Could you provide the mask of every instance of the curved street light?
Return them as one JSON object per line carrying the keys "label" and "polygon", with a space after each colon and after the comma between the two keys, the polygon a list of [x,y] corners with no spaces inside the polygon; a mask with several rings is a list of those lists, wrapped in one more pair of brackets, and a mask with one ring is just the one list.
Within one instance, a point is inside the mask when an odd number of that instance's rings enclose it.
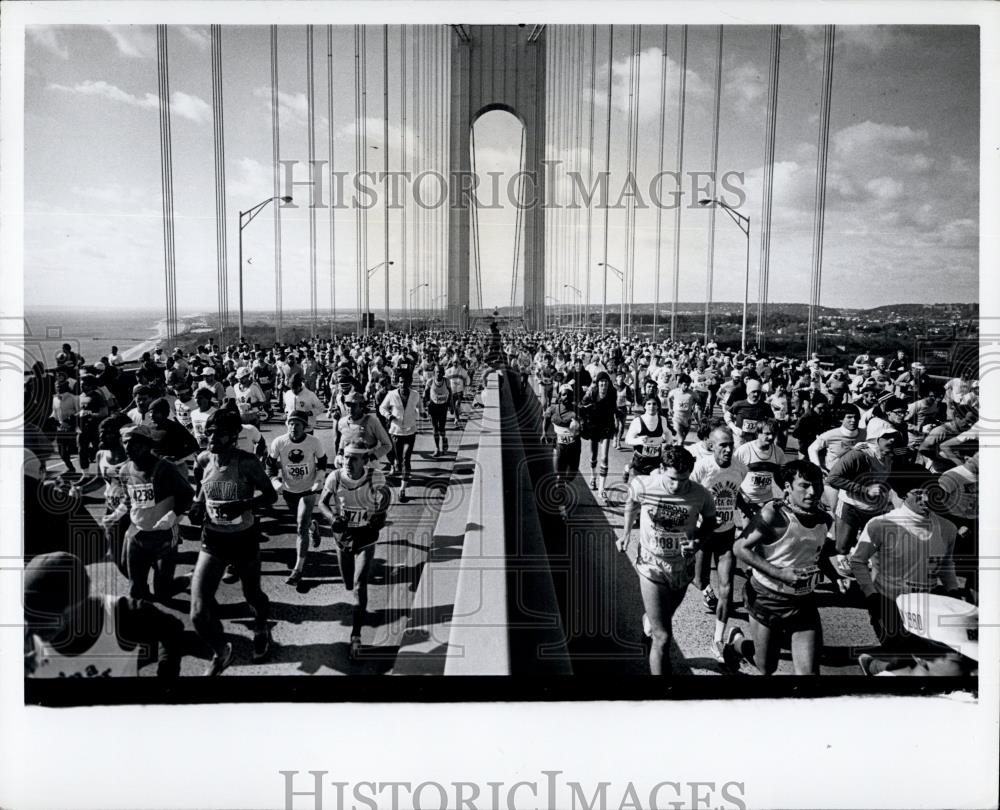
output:
{"label": "curved street light", "polygon": [[292,202],[293,197],[287,196],[273,196],[264,200],[245,211],[239,211],[238,226],[238,246],[239,270],[238,274],[239,292],[239,312],[238,335],[241,344],[244,336],[244,306],[243,283],[243,230],[269,203],[275,200],[285,203]]}
{"label": "curved street light", "polygon": [[412,302],[414,294],[421,288],[430,286],[428,282],[419,284],[409,290],[409,306],[408,310],[409,316],[409,331],[413,332],[412,320],[413,322],[412,313]]}
{"label": "curved street light", "polygon": [[[382,261],[367,269],[366,274],[366,294],[365,299],[366,305],[370,300],[370,279],[375,272],[380,268],[384,266],[392,266],[395,261]],[[389,325],[389,313],[387,307],[386,312],[386,331],[388,331]],[[367,322],[367,312],[366,315],[366,322],[365,333],[368,334],[369,328]],[[388,273],[388,269],[385,271]]]}
{"label": "curved street light", "polygon": [[750,239],[750,218],[737,211],[723,201],[715,198],[707,198],[697,201],[700,206],[718,205],[726,211],[746,237],[745,289],[743,306],[741,340],[741,352],[746,352],[749,281]]}
{"label": "curved street light", "polygon": [[626,287],[625,286],[625,276],[624,272],[610,263],[602,262],[598,262],[598,266],[609,269],[616,274],[622,284],[622,299],[620,311],[620,336],[623,340],[625,336],[625,320],[624,316]]}

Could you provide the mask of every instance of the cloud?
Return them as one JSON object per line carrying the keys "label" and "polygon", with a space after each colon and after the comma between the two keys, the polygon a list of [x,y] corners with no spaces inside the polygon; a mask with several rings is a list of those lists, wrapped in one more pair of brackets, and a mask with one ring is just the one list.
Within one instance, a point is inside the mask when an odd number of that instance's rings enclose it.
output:
{"label": "cloud", "polygon": [[[853,62],[879,56],[891,49],[899,50],[909,48],[915,40],[912,35],[899,26],[877,25],[837,25],[835,30],[834,59],[847,59]],[[824,26],[814,26],[796,26],[792,28],[804,38],[806,46],[806,58],[811,64],[822,60],[824,41]]]}
{"label": "cloud", "polygon": [[729,103],[734,103],[740,112],[746,112],[760,107],[766,94],[767,86],[767,78],[763,71],[751,63],[745,63],[726,72],[723,84],[723,94]]}
{"label": "cloud", "polygon": [[[85,80],[75,85],[70,86],[53,83],[48,85],[49,89],[61,92],[89,96],[95,96],[142,109],[159,110],[159,96],[148,92],[141,98],[105,81]],[[177,91],[171,93],[171,113],[196,123],[205,123],[211,121],[211,107],[200,97]]]}
{"label": "cloud", "polygon": [[33,42],[61,59],[66,60],[70,57],[68,48],[62,41],[57,27],[38,25],[26,26],[26,32],[28,36]]}
{"label": "cloud", "polygon": [[882,124],[868,120],[843,128],[834,134],[831,141],[835,153],[841,156],[855,158],[860,155],[874,151],[883,152],[889,149],[929,143],[929,136],[927,130],[915,130],[908,126]]}
{"label": "cloud", "polygon": [[878,177],[867,182],[864,187],[869,193],[878,200],[884,202],[892,201],[898,199],[903,195],[905,188],[903,183],[890,177]]}
{"label": "cloud", "polygon": [[120,55],[130,58],[153,58],[156,54],[156,41],[154,29],[150,26],[103,26],[104,31],[112,38]]}
{"label": "cloud", "polygon": [[[637,102],[640,123],[659,119],[660,99],[660,82],[663,71],[663,50],[659,47],[651,47],[641,51],[639,58],[640,86]],[[612,110],[627,114],[629,103],[629,79],[631,54],[612,62]],[[668,54],[666,62],[667,83],[665,105],[668,110],[677,108],[679,99],[680,64]],[[686,104],[692,99],[711,95],[713,90],[697,72],[689,68],[686,71]],[[595,92],[594,103],[597,108],[607,110],[607,96],[606,92]],[[597,69],[598,76],[606,74],[607,63]],[[584,102],[588,101],[589,90],[580,99]]]}
{"label": "cloud", "polygon": [[209,49],[211,43],[209,31],[204,27],[179,26],[179,30],[182,36],[197,47],[200,51],[205,51]]}

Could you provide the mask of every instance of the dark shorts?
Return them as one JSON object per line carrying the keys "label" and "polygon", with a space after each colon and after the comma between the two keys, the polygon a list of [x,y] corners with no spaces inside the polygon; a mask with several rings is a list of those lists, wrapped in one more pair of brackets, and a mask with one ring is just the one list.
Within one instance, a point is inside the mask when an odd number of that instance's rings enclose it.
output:
{"label": "dark shorts", "polygon": [[237,532],[221,532],[214,530],[207,526],[202,528],[202,541],[201,550],[228,563],[242,562],[259,556],[260,536],[258,525],[254,524],[251,528]]}
{"label": "dark shorts", "polygon": [[291,511],[297,511],[299,502],[305,497],[310,495],[317,496],[320,494],[311,491],[299,492],[300,493],[285,491],[283,491],[283,497],[287,505]]}
{"label": "dark shorts", "polygon": [[821,625],[814,595],[792,596],[778,593],[748,579],[745,588],[745,601],[748,612],[756,621],[773,631],[792,633],[800,631],[819,629]]}
{"label": "dark shorts", "polygon": [[379,531],[371,527],[360,527],[356,528],[351,528],[345,531],[340,535],[336,537],[336,542],[342,551],[357,553],[368,547],[373,545],[378,541],[379,535]]}
{"label": "dark shorts", "polygon": [[836,511],[838,521],[860,532],[871,519],[880,513],[862,510],[846,502],[840,502]]}
{"label": "dark shorts", "polygon": [[736,531],[735,525],[726,530],[721,532],[714,532],[710,538],[702,541],[702,550],[707,553],[711,553],[718,557],[726,553],[732,553]]}

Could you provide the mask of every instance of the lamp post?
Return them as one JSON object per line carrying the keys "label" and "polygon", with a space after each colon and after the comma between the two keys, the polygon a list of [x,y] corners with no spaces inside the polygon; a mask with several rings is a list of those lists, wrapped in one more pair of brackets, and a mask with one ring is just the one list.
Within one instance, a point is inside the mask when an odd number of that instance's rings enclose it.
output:
{"label": "lamp post", "polygon": [[239,270],[238,274],[239,292],[239,340],[241,344],[244,336],[244,306],[243,283],[243,230],[272,200],[278,200],[284,203],[289,203],[294,199],[290,196],[274,196],[266,199],[247,210],[239,212],[238,227],[238,247]]}
{"label": "lamp post", "polygon": [[[546,295],[545,298],[554,302],[557,306],[561,306],[561,301],[556,296]],[[556,321],[555,313],[553,313],[552,324],[555,325]]]}
{"label": "lamp post", "polygon": [[574,286],[570,284],[564,283],[562,288],[568,288],[572,290],[576,294],[578,299],[582,299],[582,293],[579,289]]}
{"label": "lamp post", "polygon": [[412,311],[413,307],[412,303],[414,294],[420,289],[424,287],[430,287],[429,283],[425,282],[415,286],[409,290],[409,306],[408,310],[409,314],[409,330],[412,334],[413,328],[413,324]]}
{"label": "lamp post", "polygon": [[[370,277],[380,268],[387,265],[386,276],[388,279],[388,266],[392,266],[395,262],[391,261],[383,261],[369,268],[366,272],[366,301],[371,300],[369,299],[370,291]],[[388,300],[387,298],[386,321],[386,331],[388,331],[389,321]],[[366,315],[366,328],[365,333],[368,334],[369,327],[367,325],[367,312]]]}
{"label": "lamp post", "polygon": [[747,337],[747,324],[749,281],[750,239],[750,218],[740,213],[723,201],[714,199],[699,199],[698,204],[702,206],[717,205],[727,212],[746,237],[745,287],[742,318],[741,345],[741,351],[745,353]]}
{"label": "lamp post", "polygon": [[622,284],[622,299],[620,311],[620,336],[623,340],[625,336],[625,320],[624,316],[626,288],[625,285],[625,277],[623,271],[609,263],[599,261],[598,266],[609,269],[616,274]]}

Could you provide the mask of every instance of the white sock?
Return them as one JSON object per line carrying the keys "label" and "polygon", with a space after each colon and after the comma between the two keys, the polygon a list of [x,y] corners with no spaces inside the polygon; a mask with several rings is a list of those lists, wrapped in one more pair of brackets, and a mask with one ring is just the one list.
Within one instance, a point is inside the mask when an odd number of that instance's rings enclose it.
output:
{"label": "white sock", "polygon": [[716,619],[715,626],[714,636],[714,640],[721,642],[724,636],[727,623]]}

